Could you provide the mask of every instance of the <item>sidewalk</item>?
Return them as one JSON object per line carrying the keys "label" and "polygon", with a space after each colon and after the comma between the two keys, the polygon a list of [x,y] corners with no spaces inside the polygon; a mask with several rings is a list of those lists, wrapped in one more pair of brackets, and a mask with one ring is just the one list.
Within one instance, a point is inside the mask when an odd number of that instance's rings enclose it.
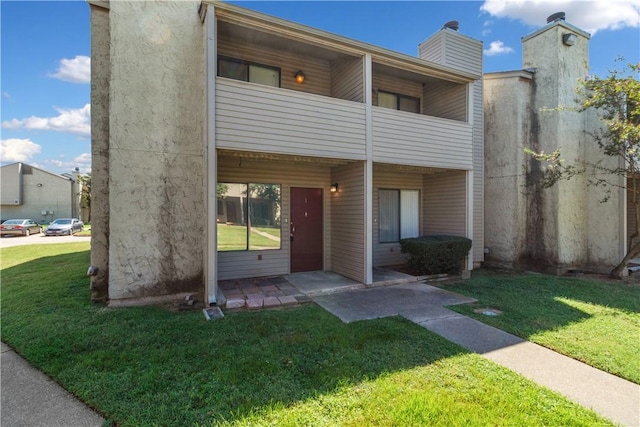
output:
{"label": "sidewalk", "polygon": [[574,401],[621,425],[636,427],[640,425],[640,385],[631,382],[599,370],[543,347],[444,308],[444,306],[472,302],[470,298],[421,283],[413,283],[394,287],[358,290],[337,294],[319,296],[311,299],[347,323],[354,321],[399,315],[463,347],[514,371],[538,384],[560,393]]}
{"label": "sidewalk", "polygon": [[100,426],[105,422],[103,418],[94,412],[48,377],[30,365],[5,344],[0,342],[1,385],[0,390],[1,399],[0,408],[0,425],[10,427],[24,426],[33,427],[83,427]]}

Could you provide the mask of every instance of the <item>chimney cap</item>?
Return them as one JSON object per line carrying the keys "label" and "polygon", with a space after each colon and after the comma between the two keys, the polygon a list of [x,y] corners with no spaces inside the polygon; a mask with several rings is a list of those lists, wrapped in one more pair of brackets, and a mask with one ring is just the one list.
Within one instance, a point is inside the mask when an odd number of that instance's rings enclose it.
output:
{"label": "chimney cap", "polygon": [[458,31],[459,27],[459,22],[456,20],[451,20],[453,21],[449,21],[444,24],[443,28],[446,28],[451,29],[455,31]]}
{"label": "chimney cap", "polygon": [[555,21],[560,20],[564,21],[566,16],[565,12],[558,12],[551,15],[547,18],[547,23],[550,23]]}

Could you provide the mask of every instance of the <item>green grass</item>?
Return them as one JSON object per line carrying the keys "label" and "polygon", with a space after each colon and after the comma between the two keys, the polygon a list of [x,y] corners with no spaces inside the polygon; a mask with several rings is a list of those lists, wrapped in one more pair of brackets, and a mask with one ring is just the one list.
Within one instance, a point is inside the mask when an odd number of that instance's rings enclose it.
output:
{"label": "green grass", "polygon": [[[247,244],[246,240],[247,236],[245,226],[237,226],[225,224],[218,224],[218,251],[234,251],[247,249]],[[276,249],[280,248],[280,241],[273,240],[252,231],[250,238],[250,243],[251,249]],[[263,232],[278,238],[280,238],[279,229],[264,227],[255,227],[255,230]]]}
{"label": "green grass", "polygon": [[[561,277],[536,274],[522,274],[475,271],[471,280],[452,285],[446,285],[446,289],[459,292],[479,300],[475,305],[449,307],[454,310],[499,328],[636,383],[640,382],[640,286],[617,281],[590,280],[585,278]],[[504,313],[494,318],[475,313],[474,308],[497,308]]]}
{"label": "green grass", "polygon": [[175,312],[159,307],[112,309],[90,303],[86,267],[89,263],[88,242],[56,245],[21,246],[1,249],[2,267],[1,331],[3,340],[36,366],[105,416],[111,423],[121,426],[156,425],[178,426],[197,425],[349,426],[552,425],[612,425],[597,415],[477,355],[469,353],[442,338],[398,317],[345,324],[313,304],[284,310],[232,313],[217,321],[206,322],[201,312]]}

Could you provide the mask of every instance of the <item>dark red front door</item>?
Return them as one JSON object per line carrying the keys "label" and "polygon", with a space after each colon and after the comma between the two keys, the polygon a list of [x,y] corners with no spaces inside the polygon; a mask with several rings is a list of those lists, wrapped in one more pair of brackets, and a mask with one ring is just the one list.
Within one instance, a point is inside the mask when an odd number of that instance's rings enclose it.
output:
{"label": "dark red front door", "polygon": [[316,188],[301,188],[291,187],[291,220],[290,224],[291,238],[290,258],[291,264],[291,272],[315,271],[323,269],[323,196],[322,189]]}

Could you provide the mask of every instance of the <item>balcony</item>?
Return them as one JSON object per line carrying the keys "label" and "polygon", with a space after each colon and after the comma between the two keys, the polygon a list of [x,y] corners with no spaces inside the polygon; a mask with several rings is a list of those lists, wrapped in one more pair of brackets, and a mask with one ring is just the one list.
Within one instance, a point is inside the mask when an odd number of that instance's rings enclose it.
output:
{"label": "balcony", "polygon": [[365,108],[364,104],[312,94],[244,82],[218,77],[216,84],[216,147],[225,149],[308,156],[362,160],[366,158],[365,145]]}

